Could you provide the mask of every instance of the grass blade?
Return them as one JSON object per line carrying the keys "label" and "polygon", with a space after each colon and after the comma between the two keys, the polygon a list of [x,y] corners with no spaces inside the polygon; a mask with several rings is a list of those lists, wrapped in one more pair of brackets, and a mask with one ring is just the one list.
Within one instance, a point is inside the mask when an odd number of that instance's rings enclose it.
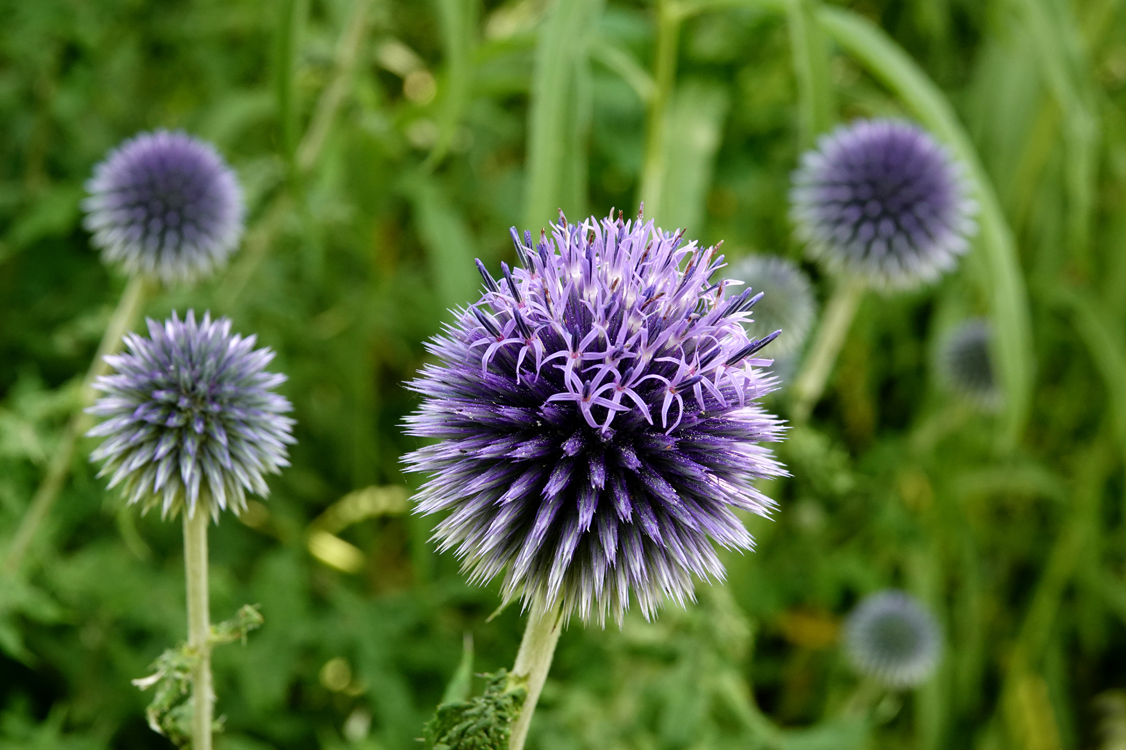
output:
{"label": "grass blade", "polygon": [[803,150],[812,147],[817,136],[829,130],[836,120],[836,102],[833,87],[829,78],[829,58],[826,41],[814,14],[818,4],[815,0],[787,0],[787,18],[791,41],[794,68],[798,86],[799,110],[801,117],[801,132],[799,144]]}
{"label": "grass blade", "polygon": [[473,80],[473,56],[475,50],[479,0],[435,0],[445,49],[446,65],[442,107],[439,123],[439,136],[426,162],[428,168],[435,166],[447,153],[468,102]]}
{"label": "grass blade", "polygon": [[472,300],[481,282],[473,265],[476,253],[474,240],[463,218],[434,180],[421,174],[404,180],[404,190],[412,205],[416,231],[427,251],[429,262],[440,300],[448,309],[464,305]]}
{"label": "grass blade", "polygon": [[583,206],[566,203],[574,200],[576,192],[585,193],[585,183],[581,192],[574,187],[580,175],[585,175],[586,156],[584,123],[589,127],[590,90],[581,82],[582,70],[588,66],[587,42],[602,4],[601,0],[557,0],[540,29],[531,93],[527,155],[527,169],[525,195],[525,226],[533,230],[543,227],[557,216],[557,210],[580,211]]}
{"label": "grass blade", "polygon": [[679,88],[669,109],[663,160],[666,166],[666,175],[660,200],[661,212],[660,220],[667,229],[680,228],[688,230],[689,236],[698,236],[702,228],[706,196],[710,185],[715,158],[722,139],[723,126],[729,105],[729,96],[726,88],[716,83],[699,80],[688,82]]}

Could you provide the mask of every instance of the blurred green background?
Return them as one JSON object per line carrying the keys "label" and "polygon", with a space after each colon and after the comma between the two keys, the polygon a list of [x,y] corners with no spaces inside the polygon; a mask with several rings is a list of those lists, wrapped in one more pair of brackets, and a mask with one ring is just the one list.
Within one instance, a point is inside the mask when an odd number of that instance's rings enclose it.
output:
{"label": "blurred green background", "polygon": [[[247,641],[215,653],[223,750],[414,748],[472,633],[477,672],[511,665],[523,624],[515,607],[486,622],[499,602],[495,590],[467,587],[451,555],[437,556],[427,541],[432,520],[411,518],[399,457],[415,445],[398,428],[416,401],[401,385],[423,362],[422,341],[479,289],[472,259],[512,262],[509,226],[539,230],[562,207],[572,220],[646,202],[650,215],[736,257],[756,252],[802,257],[785,214],[789,176],[802,149],[836,120],[885,115],[916,118],[952,146],[982,179],[982,231],[960,269],[931,290],[865,300],[820,407],[779,449],[794,478],[770,486],[782,507],[774,521],[750,520],[758,551],[726,557],[727,585],[700,588],[698,605],[602,630],[574,624],[565,632],[529,738],[542,749],[1126,748],[1126,9],[1119,0],[869,0],[823,7],[799,0],[96,0],[0,0],[0,304],[0,548],[9,540],[44,471],[125,280],[101,264],[79,222],[83,183],[108,149],[141,129],[179,128],[215,142],[239,173],[249,205],[248,233],[232,264],[212,282],[160,292],[146,314],[209,309],[276,350],[298,423],[292,465],[241,521],[228,515],[212,533],[212,616],[224,620],[245,602],[260,603],[267,623]],[[124,509],[85,460],[93,441],[82,440],[71,478],[19,575],[0,583],[0,749],[168,748],[143,720],[147,696],[128,683],[185,634],[180,526]],[[871,722],[841,713],[858,683],[838,651],[839,621],[863,594],[889,585],[909,589],[935,610],[948,646],[938,675],[919,690],[882,700]],[[1008,403],[1000,415],[979,414],[935,387],[933,342],[969,315],[991,316]],[[832,284],[813,270],[823,301]]]}

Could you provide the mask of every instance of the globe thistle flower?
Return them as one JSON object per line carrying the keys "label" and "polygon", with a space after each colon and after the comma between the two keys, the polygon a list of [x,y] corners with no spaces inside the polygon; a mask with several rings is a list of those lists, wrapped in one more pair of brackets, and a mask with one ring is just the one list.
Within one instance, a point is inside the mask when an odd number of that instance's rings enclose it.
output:
{"label": "globe thistle flower", "polygon": [[231,335],[231,323],[226,317],[213,321],[207,313],[198,324],[191,310],[182,322],[175,313],[163,325],[148,319],[149,338],[132,333],[125,337],[126,352],[105,358],[115,372],[98,378],[93,386],[103,394],[88,411],[104,420],[87,434],[107,439],[92,453],[92,459],[104,463],[98,476],[111,475],[109,487],[120,485],[129,504],[141,502],[146,510],[158,504],[164,517],[186,510],[190,517],[199,508],[217,518],[220,511],[229,507],[237,514],[246,509],[245,493],[269,494],[263,476],[288,465],[286,445],[294,442],[291,432],[294,421],[283,415],[292,408],[288,400],[273,391],[287,377],[264,370],[275,355],[268,349],[255,349],[256,336]]}
{"label": "globe thistle flower", "polygon": [[861,277],[877,287],[904,288],[933,281],[956,264],[957,257],[965,252],[976,227],[972,217],[976,209],[961,168],[948,151],[923,130],[909,123],[887,120],[863,120],[840,128],[820,139],[817,148],[806,153],[794,175],[790,210],[800,238],[808,244],[809,252],[837,272]]}
{"label": "globe thistle flower", "polygon": [[904,688],[916,686],[930,677],[941,655],[941,638],[938,624],[930,613],[913,597],[901,591],[887,590],[869,596],[848,616],[845,626],[845,650],[853,665],[860,673],[872,676],[889,687]]}
{"label": "globe thistle flower", "polygon": [[783,257],[767,255],[750,255],[732,264],[724,273],[727,278],[744,282],[747,289],[765,294],[754,306],[754,319],[748,326],[749,335],[762,337],[779,328],[782,332],[771,346],[771,354],[777,358],[786,358],[797,353],[804,344],[813,324],[817,306],[810,280],[797,264]]}
{"label": "globe thistle flower", "polygon": [[234,174],[212,145],[182,133],[158,131],[135,136],[110,153],[96,168],[86,187],[89,194],[82,205],[87,214],[83,225],[93,233],[93,244],[101,249],[104,261],[118,264],[131,274],[143,273],[159,277],[165,283],[190,281],[210,274],[224,265],[236,248],[243,230],[244,208],[241,191]]}
{"label": "globe thistle flower", "polygon": [[479,584],[503,573],[503,599],[560,606],[563,618],[577,612],[584,622],[611,613],[620,622],[633,594],[648,618],[668,596],[680,603],[692,595],[692,578],[722,578],[723,569],[710,540],[729,548],[750,549],[753,540],[732,510],[768,515],[775,503],[753,487],[753,480],[784,473],[762,442],[780,439],[780,423],[754,402],[777,385],[755,356],[777,333],[753,341],[743,328],[758,294],[727,295],[728,280],[711,281],[723,257],[644,223],[611,218],[570,225],[563,218],[533,247],[530,233],[512,233],[520,263],[496,280],[478,263],[486,287],[483,295],[426,347],[438,362],[426,366],[410,387],[422,395],[424,403],[406,422],[410,434],[440,441],[405,457],[409,470],[431,474],[418,495],[419,513],[450,512],[434,532],[442,550],[454,547],[472,581]]}
{"label": "globe thistle flower", "polygon": [[941,345],[937,365],[939,379],[947,389],[988,410],[997,409],[1003,399],[996,380],[991,351],[992,328],[987,320],[977,318],[965,321],[946,336]]}

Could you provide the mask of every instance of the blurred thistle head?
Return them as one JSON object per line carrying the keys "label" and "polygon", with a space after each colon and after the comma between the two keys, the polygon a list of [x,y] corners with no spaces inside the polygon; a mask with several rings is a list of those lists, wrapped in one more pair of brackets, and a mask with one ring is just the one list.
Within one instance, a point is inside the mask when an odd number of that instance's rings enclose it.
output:
{"label": "blurred thistle head", "polygon": [[817,307],[811,283],[805,273],[791,260],[777,256],[765,255],[751,255],[737,261],[723,272],[727,278],[744,282],[746,289],[764,293],[753,309],[753,320],[748,322],[748,332],[753,337],[761,337],[779,329],[783,331],[771,345],[771,354],[778,359],[797,353],[805,342],[813,323]]}
{"label": "blurred thistle head", "polygon": [[294,442],[291,432],[294,421],[283,415],[293,407],[273,389],[286,380],[285,376],[264,370],[275,355],[268,348],[255,349],[256,337],[233,336],[229,319],[212,320],[207,313],[199,324],[190,310],[182,322],[174,313],[163,325],[148,319],[149,338],[129,333],[125,338],[126,352],[105,358],[114,371],[97,379],[94,387],[103,394],[88,411],[104,420],[87,434],[105,439],[91,456],[104,464],[98,476],[111,475],[110,488],[121,484],[128,503],[142,503],[145,510],[159,505],[163,516],[204,511],[216,518],[227,507],[240,514],[246,507],[245,493],[269,494],[263,476],[288,465],[286,445]]}
{"label": "blurred thistle head", "polygon": [[960,166],[945,148],[914,124],[889,120],[863,120],[841,127],[820,139],[817,148],[805,153],[793,177],[791,211],[800,238],[808,244],[809,251],[836,273],[860,277],[878,288],[907,288],[934,281],[956,264],[957,257],[968,250],[968,239],[977,229],[972,217],[976,209]]}
{"label": "blurred thistle head", "polygon": [[410,470],[431,474],[418,497],[420,513],[450,512],[434,532],[443,549],[455,548],[473,583],[504,575],[502,589],[506,601],[519,597],[603,623],[608,612],[620,622],[633,594],[648,618],[670,597],[680,603],[693,596],[693,578],[722,578],[724,570],[711,543],[747,550],[753,542],[734,509],[767,515],[775,504],[753,487],[753,480],[784,473],[762,442],[780,439],[780,423],[754,402],[776,386],[755,356],[774,336],[752,341],[743,328],[755,299],[750,290],[729,297],[727,280],[711,281],[723,257],[645,223],[611,218],[570,225],[563,218],[533,246],[531,234],[512,233],[520,263],[495,280],[478,264],[486,285],[483,295],[427,346],[435,359],[410,386],[423,396],[422,406],[406,422],[411,435],[439,440],[405,457]]}
{"label": "blurred thistle head", "polygon": [[890,688],[907,688],[921,684],[933,673],[941,654],[942,647],[939,626],[931,614],[913,597],[901,591],[887,590],[866,597],[849,616],[845,624],[845,646],[848,657],[858,672],[875,678]]}
{"label": "blurred thistle head", "polygon": [[234,173],[211,145],[182,133],[158,131],[138,135],[123,143],[96,166],[94,175],[87,183],[88,196],[83,202],[86,228],[93,233],[93,244],[101,249],[103,260],[120,265],[130,274],[142,273],[161,278],[164,283],[184,282],[207,276],[223,266],[237,246],[243,230],[244,208],[241,191]]}
{"label": "blurred thistle head", "polygon": [[990,323],[986,319],[974,318],[964,322],[945,335],[940,347],[937,364],[939,378],[945,388],[986,410],[992,410],[1001,406],[1002,394],[997,382],[991,354],[992,330]]}

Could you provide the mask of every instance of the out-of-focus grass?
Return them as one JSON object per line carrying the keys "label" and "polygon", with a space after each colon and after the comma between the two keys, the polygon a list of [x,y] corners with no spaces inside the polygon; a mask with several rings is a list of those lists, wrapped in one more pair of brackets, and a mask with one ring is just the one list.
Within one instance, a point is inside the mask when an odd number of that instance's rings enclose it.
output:
{"label": "out-of-focus grass", "polygon": [[[471,258],[513,261],[507,228],[539,230],[562,206],[571,218],[649,203],[658,216],[734,257],[757,251],[801,256],[786,218],[786,188],[800,148],[836,120],[885,115],[918,118],[963,157],[979,187],[981,235],[960,270],[929,291],[865,299],[823,402],[779,449],[794,477],[769,487],[782,506],[774,522],[751,521],[759,550],[726,558],[730,579],[690,609],[604,631],[572,626],[565,635],[531,733],[533,747],[565,748],[1113,747],[1126,664],[1126,341],[1126,22],[1118,2],[874,0],[848,4],[743,0],[624,1],[320,0],[149,3],[3,0],[0,52],[0,529],[14,529],[40,478],[125,279],[102,267],[79,223],[83,181],[108,148],[142,128],[182,128],[214,141],[235,165],[249,200],[249,233],[227,272],[200,287],[161,292],[146,312],[208,308],[277,350],[299,426],[292,467],[242,522],[225,518],[212,539],[214,614],[222,620],[247,601],[261,604],[265,627],[215,656],[224,748],[410,748],[461,661],[464,632],[473,633],[474,670],[509,665],[519,639],[520,615],[510,608],[488,623],[496,592],[465,586],[453,559],[432,553],[428,520],[406,516],[397,502],[332,527],[344,547],[323,544],[325,509],[403,492],[401,420],[415,402],[401,384],[425,360],[421,342],[479,288]],[[166,747],[144,724],[144,697],[128,683],[184,633],[178,529],[127,510],[92,474],[84,440],[70,482],[19,579],[0,585],[0,749]],[[881,704],[875,725],[841,713],[858,684],[836,652],[837,624],[861,594],[890,584],[910,589],[935,609],[944,626],[948,654],[931,684]],[[981,313],[993,317],[1008,401],[1002,415],[977,414],[935,388],[930,352],[948,325]]]}

